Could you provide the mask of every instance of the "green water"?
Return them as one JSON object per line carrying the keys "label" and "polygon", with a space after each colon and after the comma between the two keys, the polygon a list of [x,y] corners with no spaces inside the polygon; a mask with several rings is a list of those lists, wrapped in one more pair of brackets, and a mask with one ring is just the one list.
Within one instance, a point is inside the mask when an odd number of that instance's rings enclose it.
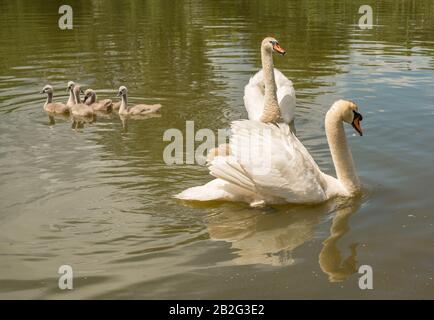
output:
{"label": "green water", "polygon": [[[62,1],[1,1],[0,11],[0,298],[147,298],[246,298],[434,298],[433,262],[434,178],[434,1],[188,1],[70,1],[74,11],[73,30],[58,29],[58,9]],[[284,57],[275,57],[275,66],[293,81],[297,94],[296,133],[325,173],[334,174],[323,124],[326,110],[337,98],[356,100],[364,117],[365,136],[357,138],[349,128],[347,135],[365,192],[361,198],[315,206],[281,206],[258,209],[234,203],[187,204],[171,198],[175,193],[211,180],[206,167],[193,164],[168,166],[163,162],[164,131],[173,127],[185,132],[186,121],[194,121],[195,130],[227,128],[233,120],[247,118],[242,99],[244,85],[260,66],[259,42],[267,35],[274,35],[288,52]],[[122,122],[116,114],[97,118],[96,122],[74,131],[68,118],[55,118],[54,124],[43,111],[44,98],[39,92],[46,83],[53,84],[55,100],[67,102],[66,84],[69,79],[96,90],[100,98],[114,98],[119,85],[127,85],[131,102],[162,103],[162,117]],[[58,287],[58,267],[67,264],[74,269],[74,290],[61,291]],[[373,6],[374,24],[372,30],[360,30],[358,9],[363,3]],[[358,268],[362,265],[373,266],[374,290],[360,290]]]}

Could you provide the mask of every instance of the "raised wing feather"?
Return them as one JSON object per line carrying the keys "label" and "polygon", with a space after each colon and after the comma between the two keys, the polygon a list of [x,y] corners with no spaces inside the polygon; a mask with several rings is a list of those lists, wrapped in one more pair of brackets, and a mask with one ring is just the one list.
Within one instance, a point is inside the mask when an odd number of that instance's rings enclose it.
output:
{"label": "raised wing feather", "polygon": [[[244,90],[244,101],[245,107],[248,113],[248,118],[251,120],[257,120],[259,121],[264,109],[264,82],[263,71],[262,69],[254,75],[249,81]],[[296,103],[295,91],[292,82],[283,75],[278,69],[274,69],[278,100],[282,118],[285,123],[289,123],[294,119],[294,115]]]}
{"label": "raised wing feather", "polygon": [[251,120],[255,120],[259,121],[260,118],[263,112],[264,106],[264,91],[263,74],[262,69],[257,73],[251,78],[250,77],[249,83],[245,86],[244,93],[244,101],[245,107],[248,113],[248,118]]}
{"label": "raised wing feather", "polygon": [[257,121],[244,120],[232,122],[232,134],[230,146],[232,151],[232,156],[226,157],[217,157],[211,162],[210,171],[212,175],[224,180],[256,195],[254,201],[262,200],[269,203],[314,203],[324,201],[328,198],[325,191],[327,185],[322,173],[313,159],[303,145],[291,132],[287,124],[280,124],[276,126],[272,124],[265,124]]}
{"label": "raised wing feather", "polygon": [[282,119],[285,123],[289,123],[294,120],[295,115],[296,101],[296,96],[292,81],[285,77],[279,70],[275,69],[275,78],[277,89],[277,96],[281,114]]}

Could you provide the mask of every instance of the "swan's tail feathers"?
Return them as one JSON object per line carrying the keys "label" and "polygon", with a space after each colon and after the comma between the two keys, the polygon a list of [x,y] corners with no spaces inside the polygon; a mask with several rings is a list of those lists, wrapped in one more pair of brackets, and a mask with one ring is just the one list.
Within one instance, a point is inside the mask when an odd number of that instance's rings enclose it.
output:
{"label": "swan's tail feathers", "polygon": [[232,155],[227,157],[216,157],[211,163],[210,168],[210,174],[217,178],[219,178],[230,183],[247,192],[252,193],[256,192],[255,184],[251,178],[241,165],[237,161]]}
{"label": "swan's tail feathers", "polygon": [[222,183],[218,183],[218,179],[215,179],[202,186],[198,186],[189,188],[174,196],[175,198],[183,200],[198,201],[205,201],[222,200],[227,199],[229,195],[227,193],[222,187]]}
{"label": "swan's tail feathers", "polygon": [[220,156],[229,156],[231,153],[230,149],[230,145],[226,143],[223,144],[220,144],[217,148],[213,148],[208,152],[206,161],[208,166],[211,163],[215,157]]}
{"label": "swan's tail feathers", "polygon": [[221,179],[215,179],[202,186],[193,187],[185,190],[180,193],[175,195],[174,197],[181,200],[196,201],[217,201],[221,200],[232,201],[248,201],[252,198],[252,194],[244,189],[240,188],[235,185],[232,185],[225,181]]}

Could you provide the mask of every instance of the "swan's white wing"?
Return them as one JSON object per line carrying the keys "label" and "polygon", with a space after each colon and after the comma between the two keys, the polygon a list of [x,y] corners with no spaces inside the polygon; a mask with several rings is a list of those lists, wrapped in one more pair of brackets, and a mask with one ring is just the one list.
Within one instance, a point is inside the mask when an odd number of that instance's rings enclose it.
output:
{"label": "swan's white wing", "polygon": [[250,79],[244,90],[244,101],[245,107],[248,113],[248,118],[251,120],[255,120],[259,121],[260,118],[263,112],[264,106],[264,90],[263,73],[262,69],[252,77]]}
{"label": "swan's white wing", "polygon": [[[249,81],[244,90],[244,101],[245,107],[248,113],[248,118],[251,120],[255,120],[259,121],[264,109],[264,82],[263,71],[262,69],[254,75]],[[278,100],[282,118],[285,123],[289,123],[293,121],[294,117],[296,101],[295,91],[292,82],[281,73],[278,69],[274,69]]]}
{"label": "swan's white wing", "polygon": [[274,69],[276,85],[277,89],[277,96],[282,118],[285,123],[289,123],[293,121],[295,116],[296,98],[295,92],[292,81],[291,81],[286,77],[278,70]]}
{"label": "swan's white wing", "polygon": [[228,182],[247,192],[255,194],[255,201],[262,200],[269,203],[314,203],[328,200],[326,180],[315,162],[303,145],[291,132],[287,124],[280,124],[276,126],[272,124],[266,124],[256,121],[244,120],[232,122],[232,135],[230,145],[233,155],[226,157],[217,157],[211,162],[210,171],[212,175]]}

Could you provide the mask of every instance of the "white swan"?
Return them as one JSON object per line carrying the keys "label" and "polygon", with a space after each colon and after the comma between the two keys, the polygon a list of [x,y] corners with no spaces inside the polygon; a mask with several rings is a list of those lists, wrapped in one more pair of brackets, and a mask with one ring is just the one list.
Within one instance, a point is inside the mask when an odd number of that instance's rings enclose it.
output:
{"label": "white swan", "polygon": [[[283,122],[289,124],[291,132],[295,132],[294,121],[296,101],[295,92],[292,82],[288,79],[278,70],[274,69],[273,58],[273,51],[283,55],[287,52],[279,45],[277,40],[271,37],[266,37],[261,44],[261,53],[262,69],[253,76],[245,87],[244,94],[244,103],[250,120],[255,120],[267,123],[270,122]],[[210,150],[207,156],[207,161],[210,162],[217,156],[221,156],[230,155],[230,149],[227,144],[223,144],[218,147]]]}
{"label": "white swan", "polygon": [[267,37],[262,41],[261,48],[261,53],[262,69],[253,76],[245,87],[244,92],[244,103],[250,120],[255,120],[267,122],[263,116],[265,103],[271,103],[271,99],[277,98],[277,102],[279,107],[281,119],[279,120],[289,124],[293,124],[296,102],[295,91],[292,82],[287,78],[278,70],[274,68],[272,53],[276,52],[283,55],[287,52],[280,46],[277,40],[271,37]]}
{"label": "white swan", "polygon": [[[326,133],[337,175],[337,179],[322,172],[304,146],[290,130],[288,124],[282,123],[278,125],[249,120],[236,121],[232,123],[232,134],[230,142],[231,156],[218,156],[211,162],[210,173],[217,178],[203,186],[195,187],[186,190],[175,196],[180,199],[205,201],[216,200],[243,201],[253,206],[267,204],[296,203],[319,203],[336,196],[350,197],[358,193],[361,189],[361,185],[355,169],[352,156],[348,146],[343,126],[343,122],[351,123],[358,133],[362,136],[362,130],[360,124],[362,117],[358,112],[356,104],[350,101],[340,100],[333,104],[327,113],[325,121]],[[278,110],[268,110],[275,114]]]}

